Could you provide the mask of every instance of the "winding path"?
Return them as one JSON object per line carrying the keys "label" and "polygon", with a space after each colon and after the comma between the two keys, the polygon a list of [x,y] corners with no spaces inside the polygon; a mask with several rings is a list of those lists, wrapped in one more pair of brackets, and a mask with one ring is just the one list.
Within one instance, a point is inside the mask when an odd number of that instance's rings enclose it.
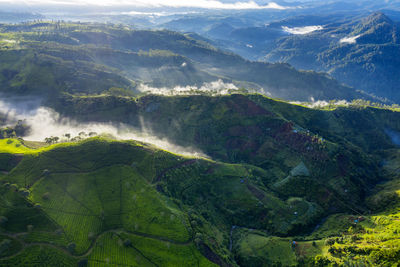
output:
{"label": "winding path", "polygon": [[[111,229],[113,230],[108,230],[101,233],[97,235],[86,252],[82,254],[73,254],[67,249],[63,247],[48,243],[44,242],[31,242],[29,243],[21,240],[19,236],[22,235],[27,234],[27,232],[18,233],[14,234],[8,233],[1,233],[0,235],[6,236],[16,240],[22,244],[22,249],[15,253],[15,254],[0,258],[0,260],[7,260],[17,256],[21,254],[27,247],[36,246],[46,246],[54,248],[62,251],[69,256],[78,259],[85,258],[91,254],[98,240],[106,234],[109,233],[114,233],[118,235],[121,233],[124,233],[138,236],[156,240],[163,242],[168,242],[172,244],[184,246],[189,246],[192,242],[192,238],[186,241],[178,241],[166,238],[167,237],[158,236],[145,233],[138,232],[132,231],[127,231],[123,229]],[[134,249],[140,251],[134,247]]]}

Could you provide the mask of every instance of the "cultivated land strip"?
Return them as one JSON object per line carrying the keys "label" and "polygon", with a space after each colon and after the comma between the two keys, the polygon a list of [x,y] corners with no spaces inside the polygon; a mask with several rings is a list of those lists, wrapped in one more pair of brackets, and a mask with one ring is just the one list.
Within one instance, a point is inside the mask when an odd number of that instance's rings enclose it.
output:
{"label": "cultivated land strip", "polygon": [[[45,246],[60,250],[67,255],[76,259],[85,258],[91,254],[98,240],[106,234],[110,232],[119,236],[120,233],[124,233],[138,236],[163,242],[167,242],[175,245],[188,246],[192,243],[192,237],[186,241],[178,241],[165,237],[134,231],[129,231],[119,228],[118,228],[100,232],[93,241],[85,253],[77,255],[70,252],[67,248],[44,242],[26,242],[19,237],[22,235],[28,234],[28,232],[14,233],[16,234],[8,233],[0,233],[3,235],[16,240],[22,244],[22,249],[15,253],[15,254],[0,258],[0,261],[10,259],[19,255],[28,247],[37,246]],[[130,167],[130,165],[122,164],[116,164],[108,166],[104,166],[90,170],[83,170],[75,166],[68,164],[68,166],[79,170],[71,171],[52,171],[48,176],[60,174],[89,174],[104,169],[115,166],[123,166]],[[65,189],[60,186],[57,182],[52,179],[53,182],[75,201],[93,214],[81,214],[72,212],[60,211],[58,212],[69,214],[73,214],[85,216],[92,216],[99,217],[95,215],[92,210],[85,206],[82,202],[77,199]],[[163,170],[160,175],[157,176],[156,180],[160,181],[167,172],[171,170],[195,163],[198,159],[194,159],[185,161]],[[138,253],[155,266],[159,266],[144,255],[140,250],[133,246],[130,246]],[[44,173],[36,182],[45,177]],[[122,191],[121,177],[120,179],[120,191]],[[114,264],[120,266],[130,266],[132,265]],[[60,162],[66,164],[64,161],[58,160]],[[59,225],[53,219],[52,221]],[[47,231],[42,233],[48,233]],[[97,262],[103,262],[102,260]],[[103,206],[102,200],[101,205]]]}

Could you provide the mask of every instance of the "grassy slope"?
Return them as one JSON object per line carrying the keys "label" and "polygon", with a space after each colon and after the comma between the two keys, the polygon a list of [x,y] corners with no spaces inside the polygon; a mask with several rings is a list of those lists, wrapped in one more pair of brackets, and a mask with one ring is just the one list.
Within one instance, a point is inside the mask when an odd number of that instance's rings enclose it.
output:
{"label": "grassy slope", "polygon": [[[98,262],[108,263],[110,256],[99,254],[104,242],[114,251],[111,261],[119,261],[140,266],[141,259],[149,258],[158,265],[163,261],[180,263],[181,266],[192,266],[193,260],[203,266],[213,265],[200,254],[193,242],[191,226],[184,208],[157,192],[149,182],[154,178],[145,176],[131,166],[139,166],[156,152],[137,143],[108,142],[100,139],[95,139],[79,144],[65,144],[43,150],[26,155],[20,164],[1,180],[8,181],[16,185],[5,184],[1,190],[8,193],[3,193],[1,215],[8,219],[2,225],[5,234],[11,235],[19,241],[27,244],[28,248],[8,260],[2,260],[2,264],[20,264],[36,255],[35,244],[46,244],[42,249],[56,249],[60,252],[53,257],[75,262],[88,257],[91,264]],[[162,169],[177,161],[179,157],[159,151],[156,166]],[[123,240],[130,239],[132,244],[125,249],[121,242],[114,242],[111,233],[118,229],[119,236],[126,235]],[[132,251],[141,256],[126,259],[127,250]],[[42,263],[51,265],[53,259],[43,256]],[[156,246],[165,247],[165,252],[159,249],[155,250]],[[22,211],[26,216],[19,216]],[[21,193],[27,189],[28,194]],[[153,245],[146,245],[149,241]],[[154,169],[151,173],[156,174]]]}
{"label": "grassy slope", "polygon": [[[373,214],[361,216],[357,214],[350,215],[344,214],[338,214],[330,216],[316,229],[309,236],[297,236],[289,238],[272,238],[264,234],[245,230],[238,231],[235,235],[237,242],[235,247],[239,264],[247,266],[261,266],[281,263],[285,266],[300,264],[307,266],[343,265],[382,266],[397,266],[400,253],[400,218],[399,207],[400,203],[399,156],[399,150],[391,150],[386,156],[390,159],[385,166],[384,170],[392,180],[382,184],[378,185],[366,201]],[[294,239],[298,243],[294,249],[290,244]],[[358,223],[354,222],[362,218]]]}
{"label": "grassy slope", "polygon": [[[63,106],[69,111],[74,109],[74,116],[84,120],[106,120],[122,118],[122,122],[135,124],[136,117],[142,116],[148,124],[146,126],[163,137],[167,136],[180,145],[196,144],[203,152],[221,160],[235,162],[247,162],[263,168],[245,172],[235,179],[225,180],[221,182],[200,178],[204,183],[216,185],[206,190],[212,194],[195,194],[204,191],[203,186],[186,184],[178,178],[190,176],[194,170],[175,170],[166,174],[167,183],[161,183],[162,189],[187,203],[201,203],[205,200],[223,204],[217,213],[222,215],[234,212],[241,215],[231,217],[231,224],[252,228],[272,230],[276,233],[299,233],[307,219],[303,217],[299,222],[299,228],[287,227],[287,219],[281,221],[277,218],[293,216],[292,224],[312,207],[306,200],[317,203],[330,212],[344,211],[355,214],[329,218],[311,237],[292,237],[296,239],[316,240],[316,246],[310,241],[300,241],[298,249],[292,251],[287,239],[277,240],[292,253],[287,262],[301,261],[311,257],[321,255],[332,261],[343,262],[349,259],[334,256],[328,253],[329,246],[325,245],[325,238],[332,235],[340,235],[348,230],[353,220],[359,216],[359,212],[367,212],[370,208],[364,204],[364,196],[371,194],[371,187],[380,179],[388,179],[388,173],[380,171],[376,179],[369,180],[365,178],[373,178],[377,171],[373,166],[384,159],[393,157],[381,152],[382,148],[389,151],[395,147],[385,132],[385,128],[400,131],[398,112],[374,108],[340,108],[329,110],[314,110],[273,100],[257,95],[233,95],[220,97],[199,96],[195,97],[172,97],[148,96],[137,99],[99,98],[75,98],[63,99]],[[252,218],[249,214],[239,213],[249,209],[252,204],[245,206],[246,201],[234,197],[241,186],[240,181],[243,177],[254,176],[267,187],[263,193],[248,187],[251,193],[265,206],[276,207],[269,211],[265,224],[260,228],[257,220],[244,223],[242,218]],[[270,242],[268,237],[249,235],[238,239],[237,257],[239,262],[247,262],[250,266],[255,263],[278,262],[279,258],[273,257],[257,257],[268,252],[268,246],[261,245]],[[294,129],[298,135],[323,137],[324,141],[321,149],[328,157],[327,161],[322,161],[302,148],[313,143],[304,139],[300,141],[301,145],[277,137],[271,129],[281,129],[290,122],[292,126],[279,134],[295,139]],[[305,177],[288,176],[291,170],[298,165],[301,159],[312,172],[311,178]],[[202,204],[196,204],[201,215],[209,221],[216,207]],[[273,198],[276,193],[293,208],[282,206],[280,199]],[[248,255],[248,246],[252,247],[254,258],[250,259],[243,255]],[[221,194],[230,196],[228,203],[218,198]],[[227,230],[223,223],[217,220],[211,222]],[[213,167],[198,172],[215,172]],[[156,110],[147,108],[155,103],[157,104]],[[377,224],[375,229],[382,232],[383,228]],[[222,240],[228,246],[226,233]],[[227,165],[224,169],[225,174],[230,173]],[[255,214],[257,218],[264,218],[262,214]],[[295,211],[305,212],[294,216]],[[317,261],[324,262],[325,258],[318,258]],[[298,200],[289,197],[305,197]],[[169,128],[162,123],[169,122]],[[392,232],[387,235],[396,238]],[[238,169],[231,173],[240,173]],[[392,166],[399,166],[395,161]],[[116,105],[118,109],[109,107]]]}
{"label": "grassy slope", "polygon": [[21,144],[21,142],[17,140],[9,139],[0,139],[0,153],[22,154],[23,154],[32,152],[31,151],[31,150],[25,146]]}
{"label": "grassy slope", "polygon": [[[94,138],[79,144],[62,144],[27,154],[18,166],[1,180],[17,184],[3,189],[23,200],[19,195],[27,188],[29,193],[26,198],[32,206],[31,211],[45,214],[52,226],[53,231],[46,231],[39,223],[30,228],[21,221],[19,229],[12,229],[16,232],[29,232],[19,237],[19,241],[32,244],[49,242],[69,255],[66,251],[70,245],[74,243],[73,255],[81,255],[83,259],[91,249],[99,244],[97,238],[105,238],[102,233],[118,229],[131,237],[133,245],[136,235],[150,238],[154,242],[165,242],[170,245],[189,246],[194,240],[200,250],[211,258],[210,253],[205,246],[210,247],[220,255],[226,254],[229,262],[229,252],[224,248],[229,239],[227,233],[231,225],[240,225],[270,230],[275,232],[286,231],[304,220],[307,213],[309,204],[301,198],[285,202],[278,198],[263,185],[259,176],[264,171],[249,165],[218,164],[210,161],[187,159],[160,151],[156,151],[134,142],[110,142]],[[174,258],[168,259],[151,250],[156,244],[141,248],[142,241],[133,247],[154,261],[156,259],[173,262]],[[192,260],[205,262],[194,247],[186,252],[179,249],[180,253],[188,253],[186,264],[190,265]],[[96,262],[106,262],[111,258],[106,255],[100,260],[98,255],[88,258]],[[111,261],[130,260],[124,258],[125,249],[117,249],[122,252]],[[169,249],[168,257],[178,257],[174,260],[182,259],[183,255],[173,254]],[[16,219],[7,212],[6,217],[11,221]],[[293,210],[297,210],[299,214],[293,216]],[[12,192],[19,188],[20,193]],[[306,205],[303,212],[301,206]]]}
{"label": "grassy slope", "polygon": [[[238,262],[248,267],[281,261],[287,264],[304,261],[309,263],[311,257],[317,256],[316,261],[349,261],[348,257],[341,255],[358,238],[363,249],[379,241],[395,248],[397,214],[390,210],[382,211],[362,222],[359,227],[349,230],[355,215],[335,215],[311,235],[284,238],[272,237],[265,234],[291,235],[311,230],[321,216],[340,210],[357,213],[396,202],[396,194],[391,191],[396,183],[395,179],[365,204],[360,189],[364,188],[364,194],[371,194],[369,184],[376,182],[364,179],[375,172],[374,161],[388,159],[385,169],[378,178],[395,178],[398,162],[397,150],[376,151],[376,145],[386,149],[393,148],[387,137],[375,144],[364,142],[367,135],[381,136],[386,126],[398,131],[396,112],[375,109],[318,111],[275,101],[255,95],[233,95],[221,97],[158,97],[150,96],[137,99],[105,97],[66,99],[66,111],[77,104],[74,116],[83,119],[81,113],[96,119],[99,114],[95,108],[107,111],[103,119],[108,120],[121,113],[126,115],[118,117],[133,121],[139,115],[161,127],[170,117],[180,122],[181,129],[171,128],[167,133],[176,132],[171,137],[188,143],[195,142],[206,152],[213,152],[214,157],[237,163],[224,164],[208,160],[187,158],[161,151],[136,142],[107,141],[97,138],[74,144],[65,143],[37,149],[28,149],[22,145],[16,148],[17,140],[2,145],[9,173],[4,173],[0,179],[15,185],[5,184],[2,215],[8,218],[4,231],[19,242],[29,244],[29,252],[37,243],[53,246],[68,259],[77,261],[88,257],[90,263],[111,261],[122,262],[129,261],[127,251],[140,251],[138,261],[175,262],[184,257],[189,266],[195,261],[208,262],[198,251],[217,264]],[[309,154],[298,145],[276,135],[277,129],[281,136],[321,136],[327,139],[321,144],[308,139],[299,139],[306,145],[311,145],[330,156],[325,162]],[[268,153],[255,147],[235,146],[235,140],[259,141]],[[104,243],[121,253],[115,259],[108,255],[98,241],[105,239]],[[310,171],[310,176],[296,174],[296,166],[303,161]],[[22,160],[9,165],[9,156],[14,157],[22,148],[25,154]],[[392,256],[376,252],[368,261],[375,262],[379,258],[389,261]],[[232,225],[238,226],[233,231],[233,252],[229,252],[230,232]],[[171,248],[171,253],[151,250],[157,246]],[[30,215],[34,223],[21,219],[20,212]],[[339,236],[337,244],[331,244],[326,239],[332,236]],[[292,250],[289,243],[293,239],[300,241],[298,247]],[[121,245],[128,237],[134,249]],[[252,128],[259,136],[244,131],[246,126]],[[159,103],[158,109],[147,109],[153,103]],[[140,238],[157,243],[148,246]],[[361,251],[351,248],[354,254],[362,255]],[[343,158],[347,157],[346,164],[338,165]],[[282,251],[283,255],[277,255],[274,249]],[[212,136],[215,140],[206,140],[205,136]],[[371,230],[379,233],[371,236]],[[358,181],[365,184],[355,186]],[[374,247],[368,251],[379,251]],[[232,125],[229,118],[236,121]]]}
{"label": "grassy slope", "polygon": [[[44,212],[57,227],[51,232],[45,233],[36,226],[23,238],[24,242],[51,242],[65,248],[74,243],[74,253],[81,255],[86,253],[93,243],[93,239],[105,231],[121,229],[128,233],[146,236],[161,241],[179,245],[189,245],[193,237],[200,248],[210,255],[209,246],[220,254],[229,255],[223,245],[227,240],[226,232],[232,224],[245,225],[285,232],[298,223],[296,216],[291,215],[289,204],[277,198],[262,183],[257,174],[262,171],[250,166],[219,164],[209,161],[183,158],[161,151],[154,151],[136,143],[106,142],[99,139],[93,139],[80,144],[62,144],[39,150],[33,150],[2,180],[16,183],[8,190],[28,191],[27,200],[37,209]],[[312,218],[318,214],[304,214],[304,216]],[[76,225],[83,225],[77,229]]]}
{"label": "grassy slope", "polygon": [[[290,196],[304,196],[326,204],[325,208],[341,206],[336,200],[325,198],[326,190],[318,191],[321,185],[328,186],[327,190],[339,195],[346,203],[352,202],[358,206],[361,200],[354,196],[362,197],[365,192],[359,186],[368,187],[380,179],[377,170],[376,159],[367,154],[383,148],[388,149],[394,147],[384,129],[390,127],[394,130],[399,130],[398,118],[400,113],[372,108],[362,109],[338,109],[330,111],[310,109],[269,99],[259,95],[232,95],[218,97],[200,96],[177,96],[173,97],[147,96],[136,99],[105,97],[65,97],[54,107],[65,114],[84,121],[120,121],[139,128],[145,127],[162,138],[166,138],[181,146],[194,146],[213,158],[227,162],[252,164],[264,169],[268,174],[260,175],[265,186],[279,185],[277,189],[280,193]],[[311,171],[311,179],[302,176],[287,180],[291,183],[279,183],[288,177],[290,171],[303,161]],[[145,125],[139,124],[141,118],[145,121]],[[352,194],[343,194],[346,189]],[[309,184],[306,189],[303,184]]]}

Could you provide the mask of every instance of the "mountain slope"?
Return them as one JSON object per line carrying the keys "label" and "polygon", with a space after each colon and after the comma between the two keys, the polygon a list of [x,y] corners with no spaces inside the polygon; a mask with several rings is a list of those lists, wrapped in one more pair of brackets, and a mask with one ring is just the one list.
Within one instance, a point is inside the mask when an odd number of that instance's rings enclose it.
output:
{"label": "mountain slope", "polygon": [[[236,55],[224,52],[213,47],[207,43],[193,39],[188,36],[168,31],[146,31],[132,30],[122,27],[101,25],[46,23],[33,23],[21,25],[3,25],[1,29],[4,45],[0,55],[6,57],[10,53],[34,53],[47,60],[42,64],[51,64],[55,61],[60,65],[56,68],[64,68],[64,62],[68,63],[62,71],[71,73],[68,78],[72,84],[65,84],[66,77],[51,74],[49,79],[42,81],[46,88],[53,78],[53,85],[60,91],[87,93],[102,91],[110,85],[109,81],[114,79],[115,86],[120,86],[124,88],[133,88],[126,79],[156,87],[193,86],[201,87],[202,83],[219,80],[235,83],[239,87],[253,88],[280,98],[299,100],[308,100],[312,97],[318,99],[352,99],[361,97],[354,89],[340,84],[326,75],[313,72],[300,72],[286,64],[273,64],[247,61]],[[104,81],[95,77],[85,66],[92,66],[103,71],[96,74],[101,78],[105,74],[110,77]],[[73,82],[78,79],[87,78],[79,76],[79,72],[88,73],[92,76],[93,84],[89,84],[86,80],[79,82],[79,86]],[[16,68],[6,65],[3,71],[4,80],[8,80],[9,75],[15,75]],[[37,74],[28,72],[21,74],[21,86],[31,86],[31,82],[24,85],[25,76],[31,77]],[[2,91],[11,91],[14,84],[9,85],[5,84]],[[76,66],[78,73],[71,72],[68,64]],[[83,84],[87,84],[87,87],[78,89]],[[14,61],[24,60],[15,58]]]}
{"label": "mountain slope", "polygon": [[[0,254],[0,265],[21,265],[25,261],[34,261],[40,264],[70,266],[78,263],[93,266],[119,265],[206,266],[247,266],[279,264],[287,265],[336,262],[342,264],[347,261],[346,254],[335,253],[340,247],[330,242],[330,236],[366,238],[359,227],[373,229],[383,234],[389,233],[379,225],[374,228],[369,224],[382,208],[387,216],[396,214],[386,208],[386,204],[397,199],[393,193],[386,193],[397,178],[395,171],[398,167],[397,147],[387,132],[400,133],[399,112],[374,108],[338,108],[330,110],[316,110],[269,99],[259,95],[242,95],[214,96],[145,96],[138,98],[102,96],[91,97],[65,96],[56,103],[57,110],[81,121],[107,121],[122,122],[138,127],[182,146],[196,146],[215,160],[179,156],[136,141],[115,141],[99,138],[92,138],[76,143],[63,143],[37,149],[26,147],[30,142],[8,139],[0,147],[0,175],[2,195],[0,208],[0,240],[8,240]],[[392,263],[391,256],[377,254],[369,261],[379,263],[379,259]],[[351,232],[343,234],[359,216],[365,220]],[[373,189],[376,184],[393,178],[389,185]],[[289,247],[291,240],[299,240],[295,248]],[[364,255],[358,250],[348,250],[355,255]],[[382,253],[379,248],[373,247],[371,251]],[[392,232],[389,237],[395,241],[396,235]],[[32,215],[25,219],[21,212]],[[371,209],[376,215],[368,215]],[[347,246],[344,240],[339,246]]]}
{"label": "mountain slope", "polygon": [[346,22],[326,24],[323,30],[304,35],[293,35],[281,38],[275,41],[275,45],[266,52],[265,60],[272,61],[287,62],[298,68],[305,69],[310,69],[327,72],[340,81],[381,97],[385,97],[396,102],[400,99],[398,87],[399,81],[398,65],[399,37],[399,25],[383,14],[378,12],[360,20],[355,19]]}

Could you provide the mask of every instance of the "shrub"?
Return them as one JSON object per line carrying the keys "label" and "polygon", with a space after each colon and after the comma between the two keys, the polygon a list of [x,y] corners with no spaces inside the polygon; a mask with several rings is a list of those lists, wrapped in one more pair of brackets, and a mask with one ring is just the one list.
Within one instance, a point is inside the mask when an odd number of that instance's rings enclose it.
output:
{"label": "shrub", "polygon": [[28,197],[30,193],[27,189],[23,188],[21,188],[17,191],[24,197]]}
{"label": "shrub", "polygon": [[4,216],[0,216],[0,226],[4,226],[8,221],[8,218]]}
{"label": "shrub", "polygon": [[63,233],[63,229],[60,228],[60,229],[55,230],[55,234],[61,236]]}
{"label": "shrub", "polygon": [[88,259],[81,259],[78,263],[78,267],[84,267],[88,265]]}
{"label": "shrub", "polygon": [[91,241],[95,239],[95,234],[93,232],[89,232],[88,236],[88,240],[92,240]]}
{"label": "shrub", "polygon": [[313,261],[312,266],[327,266],[331,263],[330,260],[323,256],[319,255],[315,257]]}
{"label": "shrub", "polygon": [[129,247],[132,246],[132,243],[130,239],[125,239],[123,243],[123,244],[125,247]]}
{"label": "shrub", "polygon": [[334,244],[335,243],[335,239],[333,238],[329,238],[325,240],[325,244],[326,246],[330,246]]}
{"label": "shrub", "polygon": [[9,249],[9,248],[11,244],[11,240],[7,239],[5,239],[1,242],[0,243],[0,254]]}
{"label": "shrub", "polygon": [[50,196],[50,194],[51,193],[47,192],[43,194],[42,197],[43,200],[49,200]]}
{"label": "shrub", "polygon": [[76,246],[76,244],[72,242],[67,245],[67,249],[72,253],[74,253]]}
{"label": "shrub", "polygon": [[10,187],[12,190],[17,191],[18,191],[18,185],[16,184],[11,184]]}

